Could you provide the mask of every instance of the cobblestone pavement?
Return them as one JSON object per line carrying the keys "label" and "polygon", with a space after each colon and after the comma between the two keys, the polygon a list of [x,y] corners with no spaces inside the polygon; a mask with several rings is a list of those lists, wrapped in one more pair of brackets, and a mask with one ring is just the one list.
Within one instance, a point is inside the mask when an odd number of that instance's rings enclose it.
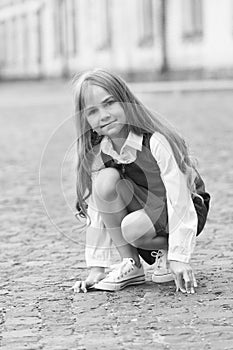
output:
{"label": "cobblestone pavement", "polygon": [[[199,158],[199,169],[206,182],[208,191],[212,194],[211,212],[204,232],[199,238],[193,262],[199,286],[195,295],[176,294],[173,283],[157,286],[150,281],[151,269],[147,268],[147,281],[145,285],[127,288],[118,293],[96,292],[74,295],[70,288],[76,279],[83,278],[86,274],[83,251],[84,233],[79,234],[69,205],[73,205],[74,195],[73,169],[69,167],[72,151],[64,155],[74,139],[75,131],[70,121],[59,127],[51,138],[51,134],[60,123],[72,113],[71,86],[67,83],[60,82],[0,84],[0,127],[1,195],[0,296],[0,345],[2,350],[44,349],[54,350],[115,349],[207,349],[233,349],[233,297],[232,290],[233,244],[232,240],[233,224],[232,204],[233,200],[233,168],[232,145],[233,109],[232,92],[182,94],[176,93],[151,95],[147,94],[141,95],[142,99],[177,125],[186,137],[194,153]],[[39,168],[42,151],[47,143],[41,167],[41,185],[43,197],[51,222],[46,214],[41,198],[39,182]],[[60,171],[62,163],[68,164],[61,176]],[[62,178],[61,184],[56,178]]]}

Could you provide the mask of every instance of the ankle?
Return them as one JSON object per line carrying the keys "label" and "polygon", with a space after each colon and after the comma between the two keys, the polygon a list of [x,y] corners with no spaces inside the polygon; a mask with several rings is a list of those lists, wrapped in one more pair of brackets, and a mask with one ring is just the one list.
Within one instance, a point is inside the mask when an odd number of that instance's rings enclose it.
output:
{"label": "ankle", "polygon": [[139,256],[132,257],[133,261],[134,259],[135,265],[138,269],[139,268],[140,268],[142,264],[141,263]]}
{"label": "ankle", "polygon": [[134,256],[130,255],[132,256],[123,257],[122,260],[123,262],[123,259],[132,259],[134,261],[134,265],[138,268],[140,268],[142,265],[140,260],[138,256]]}

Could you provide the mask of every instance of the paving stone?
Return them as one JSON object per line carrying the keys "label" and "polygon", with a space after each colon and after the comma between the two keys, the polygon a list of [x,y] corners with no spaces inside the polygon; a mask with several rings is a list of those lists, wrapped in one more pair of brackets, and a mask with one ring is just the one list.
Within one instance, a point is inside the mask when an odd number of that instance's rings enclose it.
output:
{"label": "paving stone", "polygon": [[[206,350],[233,349],[233,302],[232,289],[233,245],[232,241],[233,221],[232,209],[233,191],[233,168],[232,145],[233,109],[232,92],[175,94],[144,94],[140,97],[153,109],[163,114],[182,131],[199,161],[199,169],[204,178],[212,198],[210,215],[204,232],[199,236],[193,262],[199,286],[195,295],[176,294],[174,283],[156,285],[151,282],[152,267],[145,265],[147,281],[145,285],[127,288],[118,293],[98,292],[74,295],[71,288],[75,280],[86,277],[84,258],[84,232],[79,231],[71,209],[75,201],[74,182],[74,173],[68,160],[66,164],[62,181],[67,203],[64,198],[57,175],[68,147],[74,139],[75,131],[72,123],[65,124],[53,138],[49,137],[54,131],[72,112],[72,95],[66,83],[56,82],[0,84],[0,95],[4,94],[4,101],[0,100],[0,183],[2,192],[0,202],[1,235],[0,256],[0,350],[74,350],[92,350],[96,349],[125,350],[137,349]],[[49,139],[48,147],[39,187],[39,170],[42,152]],[[46,203],[50,221],[47,215],[41,197],[41,190],[45,191]]]}

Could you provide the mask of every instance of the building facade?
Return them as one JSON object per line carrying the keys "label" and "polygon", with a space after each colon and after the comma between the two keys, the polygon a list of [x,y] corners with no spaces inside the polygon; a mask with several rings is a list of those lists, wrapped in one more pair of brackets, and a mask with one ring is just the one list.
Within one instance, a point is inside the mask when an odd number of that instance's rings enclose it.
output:
{"label": "building facade", "polygon": [[119,72],[151,74],[155,72],[170,70],[191,70],[200,69],[204,70],[233,69],[233,0],[163,0],[0,0],[0,78],[55,77],[70,75],[77,71],[93,67],[103,67],[113,69]]}

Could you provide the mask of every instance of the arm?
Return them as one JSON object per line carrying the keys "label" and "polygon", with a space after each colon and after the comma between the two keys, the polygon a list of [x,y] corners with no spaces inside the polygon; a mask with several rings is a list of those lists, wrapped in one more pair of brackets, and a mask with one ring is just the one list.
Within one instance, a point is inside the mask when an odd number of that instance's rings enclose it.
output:
{"label": "arm", "polygon": [[90,225],[86,227],[86,237],[85,252],[85,256],[87,267],[95,267],[97,266],[106,268],[112,264],[112,260],[113,244],[111,239],[105,227],[100,215],[98,211],[92,194],[88,199],[88,214],[90,218]]}
{"label": "arm", "polygon": [[180,288],[182,278],[189,283],[189,281],[193,281],[192,283],[195,287],[195,279],[189,262],[195,246],[197,226],[197,216],[191,196],[190,192],[187,186],[186,175],[182,173],[177,164],[169,143],[164,136],[158,133],[154,133],[151,138],[150,145],[152,154],[157,162],[160,169],[162,179],[166,189],[168,214],[169,234],[169,240],[168,259],[170,262],[170,267]]}
{"label": "arm", "polygon": [[89,289],[96,283],[105,277],[105,268],[110,266],[112,261],[112,251],[113,247],[112,242],[104,226],[98,211],[95,209],[94,200],[92,196],[88,198],[88,214],[91,220],[90,225],[86,227],[86,234],[85,255],[86,263],[90,270],[88,277],[84,280],[78,280],[72,288],[74,289],[74,292],[85,292]]}
{"label": "arm", "polygon": [[[90,219],[90,224],[86,226],[86,234],[85,255],[86,263],[90,270],[88,277],[84,280],[78,280],[72,288],[73,288],[75,292],[85,292],[97,282],[105,277],[105,268],[110,266],[112,262],[112,257],[113,245],[109,235],[104,225],[100,215],[97,209],[93,195],[88,198],[87,203],[88,205],[87,212]],[[95,177],[98,173],[98,169],[102,167],[101,159],[96,159],[93,165],[94,170],[92,176],[92,181],[94,181]]]}

